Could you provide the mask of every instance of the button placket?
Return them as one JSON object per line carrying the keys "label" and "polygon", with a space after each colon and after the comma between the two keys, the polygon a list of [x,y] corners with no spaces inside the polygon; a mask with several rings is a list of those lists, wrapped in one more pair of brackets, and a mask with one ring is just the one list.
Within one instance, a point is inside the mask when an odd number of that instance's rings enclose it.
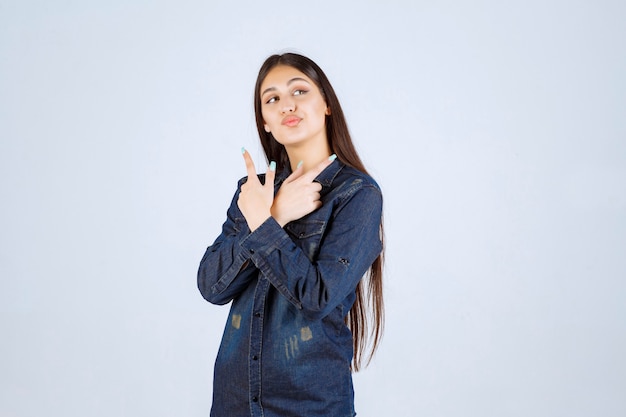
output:
{"label": "button placket", "polygon": [[254,318],[251,324],[251,333],[249,357],[248,362],[250,373],[250,392],[251,410],[253,416],[262,416],[263,412],[261,400],[261,376],[262,354],[261,350],[262,346],[263,329],[264,323],[262,311],[264,311],[266,297],[269,289],[270,283],[267,279],[259,279],[254,295],[253,308],[252,310]]}

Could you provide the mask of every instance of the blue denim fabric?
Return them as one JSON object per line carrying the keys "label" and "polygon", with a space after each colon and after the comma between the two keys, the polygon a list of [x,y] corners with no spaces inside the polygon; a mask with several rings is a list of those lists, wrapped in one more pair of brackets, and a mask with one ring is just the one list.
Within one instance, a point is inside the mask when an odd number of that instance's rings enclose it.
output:
{"label": "blue denim fabric", "polygon": [[[240,188],[245,179],[241,180],[228,212],[221,234],[207,250],[200,264],[198,275],[198,287],[204,298],[213,304],[224,304],[233,301],[214,369],[212,417],[332,417],[354,417],[354,397],[350,365],[353,353],[351,332],[343,321],[354,302],[356,285],[381,251],[379,228],[382,210],[382,198],[379,187],[372,178],[336,160],[315,179],[322,184],[321,198],[323,206],[309,215],[280,227],[272,217],[251,233],[237,203]],[[276,178],[276,190],[288,173]]]}

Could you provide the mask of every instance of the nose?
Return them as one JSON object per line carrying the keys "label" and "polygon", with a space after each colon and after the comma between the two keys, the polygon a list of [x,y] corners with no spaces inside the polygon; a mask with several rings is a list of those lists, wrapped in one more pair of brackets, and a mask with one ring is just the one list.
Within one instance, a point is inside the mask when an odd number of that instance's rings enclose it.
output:
{"label": "nose", "polygon": [[286,98],[282,99],[282,113],[289,113],[295,111],[295,104],[294,100],[289,97],[290,98]]}

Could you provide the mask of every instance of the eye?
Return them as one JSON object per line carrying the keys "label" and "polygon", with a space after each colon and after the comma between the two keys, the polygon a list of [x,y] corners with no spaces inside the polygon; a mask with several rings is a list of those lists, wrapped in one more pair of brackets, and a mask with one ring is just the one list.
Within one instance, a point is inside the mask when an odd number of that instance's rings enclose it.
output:
{"label": "eye", "polygon": [[298,89],[293,92],[293,94],[294,96],[303,95],[307,93],[309,91],[301,89]]}
{"label": "eye", "polygon": [[271,97],[265,101],[266,104],[270,104],[275,102],[279,100],[278,99],[276,96],[273,96]]}

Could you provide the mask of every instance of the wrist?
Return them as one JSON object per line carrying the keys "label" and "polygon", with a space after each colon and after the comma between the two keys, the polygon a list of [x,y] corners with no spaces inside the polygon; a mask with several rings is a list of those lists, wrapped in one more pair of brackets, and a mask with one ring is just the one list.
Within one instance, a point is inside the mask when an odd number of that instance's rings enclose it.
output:
{"label": "wrist", "polygon": [[270,214],[273,219],[279,224],[281,228],[284,227],[285,224],[289,222],[287,221],[286,221],[280,217],[276,211],[272,208],[270,211]]}
{"label": "wrist", "polygon": [[274,220],[277,222],[282,229],[286,223],[289,223],[287,222],[286,222],[273,216],[272,216]]}
{"label": "wrist", "polygon": [[254,216],[256,217],[247,221],[250,232],[253,232],[272,216],[268,214],[264,216]]}

